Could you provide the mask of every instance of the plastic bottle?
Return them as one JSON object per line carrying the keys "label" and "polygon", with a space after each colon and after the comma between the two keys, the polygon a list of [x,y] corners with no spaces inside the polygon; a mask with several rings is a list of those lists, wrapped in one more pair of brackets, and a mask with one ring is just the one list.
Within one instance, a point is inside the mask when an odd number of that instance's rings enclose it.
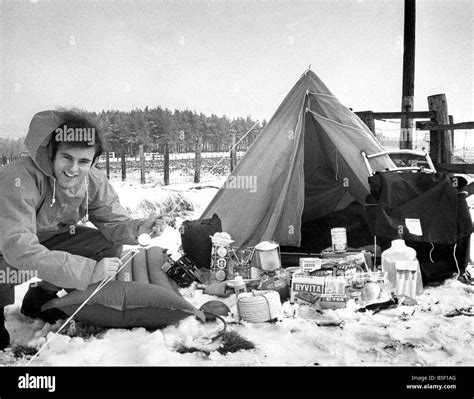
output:
{"label": "plastic bottle", "polygon": [[237,274],[234,278],[234,290],[237,297],[238,297],[238,295],[247,291],[246,289],[246,285],[244,281],[242,276],[238,275]]}
{"label": "plastic bottle", "polygon": [[[406,245],[404,239],[397,239],[392,241],[391,247],[381,253],[382,270],[387,272],[387,282],[389,290],[393,292],[396,292],[397,271],[395,265],[395,261],[416,261],[417,257],[416,250]],[[421,271],[418,265],[417,276],[417,285],[416,294],[421,294],[423,290],[421,278]]]}

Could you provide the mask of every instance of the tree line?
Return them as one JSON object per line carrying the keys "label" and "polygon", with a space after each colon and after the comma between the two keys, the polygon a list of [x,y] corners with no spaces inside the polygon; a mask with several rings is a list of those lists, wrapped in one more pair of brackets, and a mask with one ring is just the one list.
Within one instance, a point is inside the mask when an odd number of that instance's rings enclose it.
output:
{"label": "tree line", "polygon": [[23,141],[25,139],[21,138],[14,139],[12,138],[0,138],[0,165],[3,165],[19,157],[19,155],[22,151],[26,151]]}
{"label": "tree line", "polygon": [[220,117],[214,114],[210,116],[188,110],[183,111],[164,109],[159,106],[155,108],[136,109],[128,112],[111,110],[98,113],[89,113],[98,123],[104,134],[107,145],[107,149],[121,155],[136,156],[139,150],[139,145],[143,144],[145,151],[153,153],[163,153],[166,145],[170,153],[194,152],[199,139],[202,152],[227,152],[232,146],[233,140],[237,142],[257,123],[250,133],[239,144],[237,149],[246,150],[266,125],[266,120],[256,122],[250,116],[231,119],[225,115]]}
{"label": "tree line", "polygon": [[[188,110],[172,110],[158,106],[154,108],[147,107],[143,109],[135,109],[131,111],[105,110],[98,112],[92,112],[82,111],[97,123],[104,135],[107,150],[123,158],[127,156],[137,156],[139,152],[139,145],[143,144],[145,152],[162,154],[166,151],[172,153],[195,152],[198,141],[202,152],[228,152],[234,143],[239,143],[235,150],[246,150],[266,125],[266,121],[255,121],[249,115],[245,118],[241,117],[231,119],[227,116],[207,115]],[[26,150],[23,143],[24,138],[12,139],[0,138],[0,156],[5,160],[11,161],[19,156],[21,152]],[[249,133],[239,144],[240,139],[253,127]]]}

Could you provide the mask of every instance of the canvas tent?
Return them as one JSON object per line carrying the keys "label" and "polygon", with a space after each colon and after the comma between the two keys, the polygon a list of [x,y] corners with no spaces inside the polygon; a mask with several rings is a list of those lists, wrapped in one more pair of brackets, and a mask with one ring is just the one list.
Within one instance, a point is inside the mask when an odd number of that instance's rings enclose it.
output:
{"label": "canvas tent", "polygon": [[[237,247],[252,246],[263,240],[273,240],[282,245],[299,247],[302,239],[301,229],[304,222],[321,218],[346,207],[355,201],[362,205],[369,192],[368,173],[361,151],[370,154],[384,150],[366,125],[350,110],[339,102],[313,71],[307,70],[290,91],[273,116],[202,214],[201,220],[216,214],[221,218],[223,230],[231,235]],[[382,170],[395,167],[388,155],[373,159],[371,165],[373,170]]]}

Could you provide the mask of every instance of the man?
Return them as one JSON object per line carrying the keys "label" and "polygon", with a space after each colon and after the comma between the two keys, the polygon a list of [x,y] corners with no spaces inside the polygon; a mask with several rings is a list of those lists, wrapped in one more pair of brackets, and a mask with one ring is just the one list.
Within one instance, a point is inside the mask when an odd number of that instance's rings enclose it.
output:
{"label": "man", "polygon": [[[24,143],[31,157],[22,158],[0,169],[0,256],[0,270],[9,270],[4,276],[12,276],[12,271],[27,272],[40,278],[42,282],[31,284],[23,300],[21,312],[30,317],[42,317],[41,306],[55,297],[60,288],[85,290],[88,285],[102,281],[106,277],[114,275],[121,265],[120,255],[124,244],[136,245],[138,236],[143,233],[161,235],[167,223],[167,217],[153,215],[145,219],[132,219],[120,204],[119,199],[104,173],[94,166],[103,149],[103,141],[97,126],[82,114],[74,111],[44,111],[36,114],[32,120]],[[14,285],[24,282],[16,278],[14,282],[0,281],[0,351],[8,346],[10,338],[4,324],[4,307],[14,302]],[[84,218],[90,221],[98,229],[77,225]]]}

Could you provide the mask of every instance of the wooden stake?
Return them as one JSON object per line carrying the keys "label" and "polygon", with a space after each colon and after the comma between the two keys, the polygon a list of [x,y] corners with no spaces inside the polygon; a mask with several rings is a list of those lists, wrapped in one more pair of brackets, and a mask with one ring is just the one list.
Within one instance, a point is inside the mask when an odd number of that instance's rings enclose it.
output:
{"label": "wooden stake", "polygon": [[194,179],[194,183],[200,183],[200,179],[201,165],[202,162],[201,157],[202,143],[202,139],[203,138],[199,137],[196,139],[195,160],[195,168]]}
{"label": "wooden stake", "polygon": [[125,145],[122,145],[121,150],[121,161],[122,177],[122,181],[125,181],[126,179],[126,149]]}
{"label": "wooden stake", "polygon": [[169,185],[169,144],[167,140],[164,144],[164,183],[165,185]]}
{"label": "wooden stake", "polygon": [[[454,133],[455,132],[451,131],[451,143],[453,151],[454,151],[454,146],[455,148],[454,141]],[[452,115],[449,115],[448,118],[449,119],[449,123],[450,125],[454,125],[454,120]]]}
{"label": "wooden stake", "polygon": [[139,144],[139,151],[141,166],[141,180],[140,178],[141,184],[145,184],[145,163],[144,148],[143,144]]}
{"label": "wooden stake", "polygon": [[356,113],[360,118],[367,126],[375,136],[375,132],[374,113],[371,111],[362,111],[364,112],[360,112]]}
{"label": "wooden stake", "polygon": [[110,178],[110,166],[109,155],[109,151],[106,151],[106,175],[109,180]]}
{"label": "wooden stake", "polygon": [[[452,163],[452,155],[453,151],[452,140],[452,130],[447,130],[443,131],[437,130],[435,131],[430,131],[430,156],[432,159],[434,164],[447,163]],[[440,124],[449,124],[448,108],[445,94],[436,94],[428,97],[429,110],[436,111],[437,115],[436,121]]]}
{"label": "wooden stake", "polygon": [[232,172],[234,169],[236,165],[236,151],[235,147],[236,143],[236,136],[235,131],[232,127],[230,132],[231,136],[231,141],[230,160],[230,171]]}

